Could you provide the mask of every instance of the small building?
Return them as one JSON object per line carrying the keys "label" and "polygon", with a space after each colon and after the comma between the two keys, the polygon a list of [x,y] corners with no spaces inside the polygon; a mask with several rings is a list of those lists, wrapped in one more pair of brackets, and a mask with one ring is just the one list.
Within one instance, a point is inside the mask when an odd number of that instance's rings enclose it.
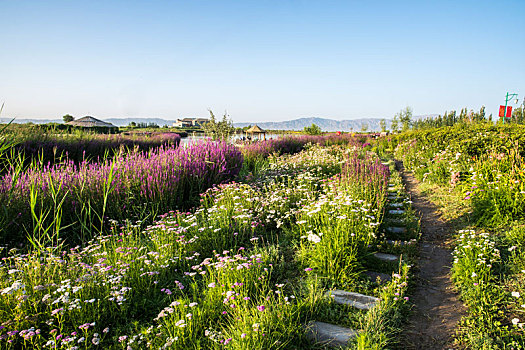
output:
{"label": "small building", "polygon": [[171,125],[174,127],[184,128],[185,127],[190,127],[193,125],[191,120],[187,120],[192,118],[184,118],[182,119],[178,119]]}
{"label": "small building", "polygon": [[265,140],[265,137],[266,131],[262,129],[257,125],[256,124],[247,130],[246,131],[247,134],[252,135],[252,140],[253,138],[253,136],[257,135],[259,140],[260,139],[262,134],[262,139]]}
{"label": "small building", "polygon": [[200,127],[205,123],[209,121],[209,119],[203,118],[184,118],[180,119],[179,117],[172,125],[174,127]]}

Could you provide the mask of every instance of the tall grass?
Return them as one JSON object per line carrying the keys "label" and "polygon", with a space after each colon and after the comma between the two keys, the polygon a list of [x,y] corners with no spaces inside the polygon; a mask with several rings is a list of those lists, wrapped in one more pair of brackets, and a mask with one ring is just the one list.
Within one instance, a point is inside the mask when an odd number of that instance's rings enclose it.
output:
{"label": "tall grass", "polygon": [[70,232],[100,232],[108,220],[145,219],[144,215],[153,218],[157,213],[195,204],[199,194],[212,185],[229,181],[237,175],[242,165],[243,156],[234,146],[223,143],[198,143],[185,148],[159,148],[146,153],[137,151],[122,154],[99,163],[84,161],[77,165],[72,161],[46,166],[40,169],[30,169],[22,173],[16,168],[11,168],[9,172],[2,177],[0,185],[0,201],[5,204],[4,217],[10,223],[1,229],[3,243],[13,244],[24,235],[24,231],[32,232],[36,224],[41,229],[47,230],[55,219],[61,218],[61,227],[67,226]]}
{"label": "tall grass", "polygon": [[177,147],[180,143],[181,137],[175,133],[151,133],[139,135],[135,134],[130,135],[120,134],[107,135],[78,131],[69,134],[58,130],[51,130],[45,131],[36,127],[16,127],[11,126],[5,131],[14,144],[13,149],[16,153],[25,156],[27,166],[34,160],[42,164],[53,164],[66,160],[73,161],[77,164],[85,160],[101,160],[122,150],[132,150],[136,148],[142,151],[148,151],[161,146],[168,147]]}

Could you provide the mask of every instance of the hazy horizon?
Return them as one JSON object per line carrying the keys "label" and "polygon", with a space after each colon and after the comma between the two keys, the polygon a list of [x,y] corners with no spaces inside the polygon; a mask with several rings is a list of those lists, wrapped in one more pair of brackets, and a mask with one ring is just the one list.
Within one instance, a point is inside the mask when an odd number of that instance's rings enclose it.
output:
{"label": "hazy horizon", "polygon": [[525,24],[523,20],[525,1],[500,1],[378,2],[368,3],[341,1],[321,2],[292,0],[288,1],[198,1],[174,3],[161,1],[21,2],[2,1],[0,40],[4,46],[0,58],[0,103],[6,102],[1,116],[35,119],[59,119],[66,113],[78,118],[89,115],[99,118],[159,118],[173,120],[184,116],[207,117],[209,107],[220,117],[226,109],[235,122],[276,121],[312,117],[346,120],[365,118],[389,118],[406,106],[412,106],[415,115],[440,114],[465,107],[476,110],[485,104],[487,114],[497,115],[499,104],[505,104],[505,92],[518,93],[521,106],[525,93]]}

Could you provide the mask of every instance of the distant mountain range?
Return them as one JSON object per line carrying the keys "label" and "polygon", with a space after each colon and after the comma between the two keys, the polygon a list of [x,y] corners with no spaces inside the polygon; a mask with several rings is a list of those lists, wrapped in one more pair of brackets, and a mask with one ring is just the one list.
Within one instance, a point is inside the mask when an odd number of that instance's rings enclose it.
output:
{"label": "distant mountain range", "polygon": [[[381,131],[380,120],[384,119],[386,123],[386,128],[389,129],[391,125],[391,119],[387,118],[365,118],[346,120],[338,120],[314,117],[307,117],[287,121],[275,122],[257,122],[256,124],[263,129],[274,130],[301,130],[310,125],[315,124],[320,127],[322,131],[361,131],[366,127],[367,131]],[[413,120],[423,119],[429,117],[438,117],[437,113],[430,115],[425,115],[413,116]],[[234,123],[234,126],[239,127],[243,127],[255,124],[244,122],[242,123]]]}
{"label": "distant mountain range", "polygon": [[[263,129],[274,130],[301,130],[305,127],[314,124],[320,127],[322,131],[361,131],[364,127],[368,131],[377,131],[381,130],[380,124],[381,118],[364,118],[349,120],[338,120],[315,117],[307,117],[293,120],[276,122],[257,122],[256,124]],[[239,127],[243,127],[255,124],[253,123],[234,123],[234,126]],[[391,120],[385,118],[387,128],[390,127]]]}
{"label": "distant mountain range", "polygon": [[[365,118],[346,120],[337,120],[325,118],[313,117],[306,117],[292,120],[276,122],[258,122],[254,123],[244,122],[233,123],[235,127],[244,127],[256,124],[264,129],[273,130],[301,130],[305,127],[314,124],[318,125],[322,131],[360,131],[366,126],[366,131],[380,131],[380,120],[385,119],[387,129],[391,128],[391,118]],[[129,118],[97,118],[110,123],[116,126],[127,126],[130,122],[141,123],[154,123],[160,126],[168,125],[171,126],[174,121],[160,118],[147,118],[139,117],[135,118],[131,117]],[[62,119],[15,119],[15,123],[30,123],[40,124],[53,122],[58,123],[62,123]],[[421,115],[412,117],[414,120],[421,119],[428,117],[438,117],[437,113],[430,115]],[[4,123],[12,120],[5,117],[0,119],[0,122]]]}

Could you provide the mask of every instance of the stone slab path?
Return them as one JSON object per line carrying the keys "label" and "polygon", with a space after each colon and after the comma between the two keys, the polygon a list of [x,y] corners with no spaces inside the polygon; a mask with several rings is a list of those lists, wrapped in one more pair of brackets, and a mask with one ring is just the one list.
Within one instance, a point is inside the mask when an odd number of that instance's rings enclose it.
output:
{"label": "stone slab path", "polygon": [[344,290],[333,290],[328,293],[333,299],[336,303],[349,305],[361,310],[368,310],[375,306],[379,299],[375,297],[364,295],[359,293],[343,291]]}
{"label": "stone slab path", "polygon": [[315,341],[330,347],[345,347],[349,342],[353,338],[359,333],[354,330],[347,328],[327,323],[316,321],[313,322],[310,322],[307,326],[309,336]]}
{"label": "stone slab path", "polygon": [[453,284],[450,279],[450,268],[452,264],[452,251],[445,243],[453,234],[452,230],[440,216],[436,207],[423,196],[417,188],[418,182],[412,175],[404,171],[401,162],[396,162],[396,166],[400,172],[416,212],[421,218],[422,236],[419,245],[420,258],[419,263],[419,272],[416,276],[416,287],[411,300],[415,305],[405,332],[401,337],[404,342],[403,349],[411,350],[426,349],[454,349],[453,340],[457,323],[465,313],[465,306],[458,300],[458,296],[453,288]]}
{"label": "stone slab path", "polygon": [[374,257],[383,261],[390,262],[396,261],[400,258],[397,256],[392,254],[382,253],[378,252],[380,253],[373,253]]}

